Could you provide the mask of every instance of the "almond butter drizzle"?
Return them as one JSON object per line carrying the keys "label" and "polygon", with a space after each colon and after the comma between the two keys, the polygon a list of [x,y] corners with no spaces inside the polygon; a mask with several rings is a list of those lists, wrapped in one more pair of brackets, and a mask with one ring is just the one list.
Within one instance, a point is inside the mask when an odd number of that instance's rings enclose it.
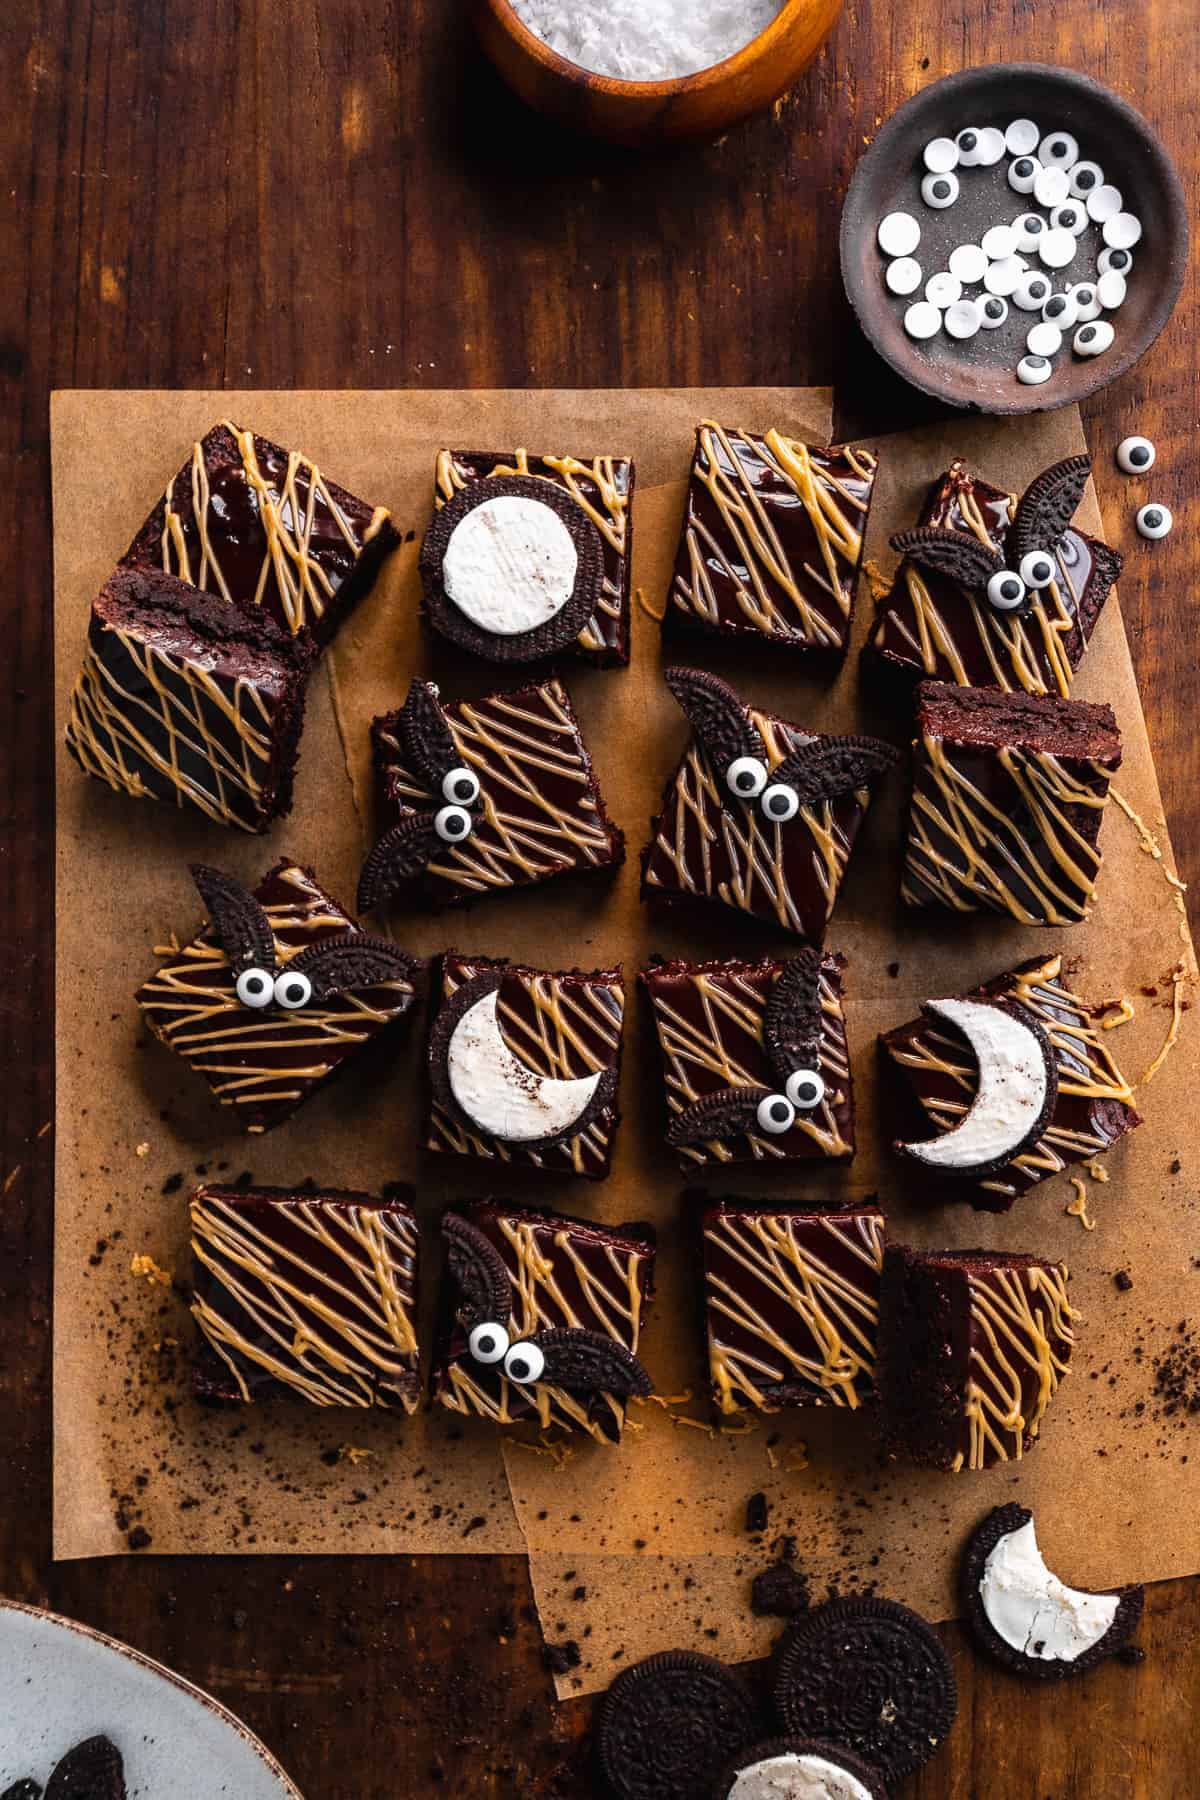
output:
{"label": "almond butter drizzle", "polygon": [[[1081,1316],[1067,1299],[1067,1270],[1061,1265],[1021,1269],[994,1269],[970,1276],[970,1306],[973,1325],[985,1341],[983,1347],[972,1344],[965,1410],[970,1436],[966,1466],[973,1470],[984,1468],[990,1451],[993,1461],[1021,1460],[1024,1436],[1037,1437],[1047,1407],[1068,1369],[1067,1354],[1075,1342],[1071,1324]],[[1028,1418],[1023,1413],[1022,1363],[1036,1374],[1037,1388]],[[959,1471],[965,1462],[961,1452],[952,1466]]]}

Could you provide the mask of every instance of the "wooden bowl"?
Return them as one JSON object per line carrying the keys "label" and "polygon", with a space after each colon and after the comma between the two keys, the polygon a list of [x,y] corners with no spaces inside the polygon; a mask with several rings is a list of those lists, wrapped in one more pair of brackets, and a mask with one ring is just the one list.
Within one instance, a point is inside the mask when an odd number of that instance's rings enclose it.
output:
{"label": "wooden bowl", "polygon": [[[1187,266],[1188,226],[1185,198],[1172,162],[1146,121],[1123,100],[1083,74],[1050,66],[1010,63],[954,73],[922,90],[889,118],[857,165],[844,206],[841,227],[841,264],[846,291],[863,331],[887,363],[915,387],[946,402],[990,414],[1018,414],[1052,409],[1080,401],[1128,370],[1154,342],[1172,314]],[[954,245],[978,242],[986,226],[1038,207],[1007,186],[1008,156],[992,168],[960,169],[961,197],[948,210],[926,208],[920,193],[923,148],[934,136],[953,136],[967,125],[1003,127],[1017,117],[1032,117],[1044,130],[1065,129],[1078,138],[1083,158],[1099,163],[1143,225],[1124,305],[1109,316],[1117,334],[1109,351],[1089,359],[1077,358],[1065,343],[1049,380],[1035,387],[1019,384],[1015,372],[1029,327],[1040,317],[1011,306],[1007,324],[958,342],[941,333],[931,340],[914,341],[904,331],[903,314],[913,298],[893,297],[884,284],[885,259],[876,242],[877,223],[889,212],[902,209],[918,219],[923,236],[916,255],[925,276],[943,268]],[[1093,276],[1101,243],[1098,227],[1088,226],[1073,264],[1061,271],[1048,271],[1057,289]]]}
{"label": "wooden bowl", "polygon": [[521,22],[509,0],[471,0],[479,39],[501,75],[525,102],[563,126],[626,145],[643,146],[714,135],[772,103],[812,60],[837,19],[843,0],[787,0],[777,17],[755,38],[729,58],[695,74],[669,80],[631,82],[589,72],[556,53]]}

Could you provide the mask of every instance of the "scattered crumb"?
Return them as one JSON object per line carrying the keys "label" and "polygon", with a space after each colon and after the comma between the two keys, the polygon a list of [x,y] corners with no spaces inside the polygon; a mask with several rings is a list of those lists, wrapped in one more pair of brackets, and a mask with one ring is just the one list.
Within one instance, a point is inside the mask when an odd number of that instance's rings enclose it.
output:
{"label": "scattered crumb", "polygon": [[149,1254],[137,1253],[131,1258],[130,1269],[133,1275],[146,1278],[151,1281],[168,1287],[172,1285],[173,1277],[169,1271],[161,1267]]}

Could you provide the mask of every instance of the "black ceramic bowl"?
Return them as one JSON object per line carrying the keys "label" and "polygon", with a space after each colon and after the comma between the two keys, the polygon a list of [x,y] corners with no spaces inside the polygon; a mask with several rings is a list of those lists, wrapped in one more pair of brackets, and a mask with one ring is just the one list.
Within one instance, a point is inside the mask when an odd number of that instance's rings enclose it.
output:
{"label": "black ceramic bowl", "polygon": [[[1033,64],[1000,64],[952,74],[920,91],[886,122],[856,167],[843,210],[840,241],[842,272],[848,297],[865,334],[885,360],[912,385],[948,403],[995,415],[1034,412],[1078,402],[1122,374],[1144,354],[1168,321],[1180,291],[1188,255],[1188,222],[1183,191],[1169,157],[1143,117],[1096,81],[1067,69]],[[1007,324],[959,342],[944,334],[921,342],[906,335],[902,318],[911,300],[892,295],[884,284],[885,257],[877,245],[877,224],[889,211],[907,211],[921,223],[922,241],[916,255],[925,277],[943,268],[955,245],[978,242],[986,227],[1037,209],[1033,197],[1016,194],[1007,183],[1008,155],[991,168],[959,168],[960,196],[949,209],[931,210],[921,198],[922,152],[929,141],[972,125],[1004,127],[1019,116],[1034,119],[1045,133],[1061,128],[1078,138],[1082,158],[1098,163],[1143,226],[1123,307],[1108,316],[1117,336],[1108,352],[1079,359],[1065,342],[1048,382],[1026,387],[1015,376],[1028,329],[1040,316],[1011,306]],[[1072,265],[1050,275],[1056,288],[1094,277],[1102,242],[1098,226],[1089,225]]]}

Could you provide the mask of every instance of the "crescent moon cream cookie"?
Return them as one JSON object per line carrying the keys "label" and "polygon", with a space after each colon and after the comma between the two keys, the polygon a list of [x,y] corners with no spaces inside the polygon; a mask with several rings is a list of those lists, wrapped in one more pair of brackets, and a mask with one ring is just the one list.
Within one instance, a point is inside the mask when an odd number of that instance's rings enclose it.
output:
{"label": "crescent moon cream cookie", "polygon": [[768,640],[774,645],[840,660],[848,641],[877,466],[875,455],[865,449],[809,446],[774,429],[762,436],[705,421],[698,428],[686,508],[670,593],[668,618],[724,636]]}
{"label": "crescent moon cream cookie", "polygon": [[197,1396],[208,1402],[247,1402],[286,1394],[320,1406],[387,1407],[413,1414],[420,1398],[420,1365],[416,1329],[419,1235],[411,1203],[395,1194],[383,1200],[351,1191],[203,1186],[193,1193],[190,1206],[194,1270],[192,1311],[203,1340],[193,1376]]}
{"label": "crescent moon cream cookie", "polygon": [[624,989],[620,969],[552,973],[448,952],[442,960],[439,1006],[431,1028],[428,1054],[432,1097],[426,1148],[449,1154],[601,1179],[609,1173],[618,1121],[617,1092],[624,1013]]}
{"label": "crescent moon cream cookie", "polygon": [[902,898],[910,907],[941,907],[962,913],[990,910],[1030,925],[1070,925],[1087,917],[1092,909],[1101,861],[1098,840],[1110,782],[1121,762],[1122,739],[1110,706],[924,681],[918,689],[913,777]]}
{"label": "crescent moon cream cookie", "polygon": [[605,1226],[487,1199],[445,1214],[442,1227],[447,1263],[432,1393],[435,1402],[454,1412],[487,1418],[504,1425],[527,1421],[569,1432],[583,1431],[602,1443],[620,1439],[630,1399],[648,1397],[653,1384],[637,1353],[654,1286],[655,1245],[652,1228],[641,1225]]}
{"label": "crescent moon cream cookie", "polygon": [[1122,564],[1119,552],[1073,527],[1071,522],[1090,473],[1090,459],[1078,455],[1046,469],[1020,497],[993,486],[957,459],[932,488],[915,529],[892,538],[902,558],[891,590],[880,599],[867,655],[899,671],[967,686],[997,686],[1020,693],[1070,696],[1074,677]]}
{"label": "crescent moon cream cookie", "polygon": [[711,1800],[889,1800],[881,1774],[852,1752],[830,1741],[796,1736],[771,1739],[741,1750],[724,1768],[710,1791]]}
{"label": "crescent moon cream cookie", "polygon": [[686,898],[715,902],[816,942],[821,941],[875,784],[898,759],[892,747],[878,739],[856,736],[818,736],[789,721],[746,705],[725,681],[697,669],[671,668],[666,682],[692,727],[693,737],[667,787],[642,860],[642,898],[672,903]]}
{"label": "crescent moon cream cookie", "polygon": [[1038,1182],[1104,1153],[1140,1122],[1130,1088],[1111,1055],[1092,1008],[1063,983],[1061,953],[1001,973],[965,997],[928,1002],[919,1017],[880,1036],[903,1135],[896,1150],[939,1180],[932,1200],[963,1199],[984,1210],[1003,1211]]}
{"label": "crescent moon cream cookie", "polygon": [[666,1135],[685,1169],[741,1161],[766,1163],[851,1158],[854,1153],[854,1100],[843,1008],[843,957],[805,947],[796,956],[758,961],[658,962],[640,976],[652,1004],[663,1067],[668,1115]]}
{"label": "crescent moon cream cookie", "polygon": [[893,1458],[948,1471],[977,1470],[1020,1459],[1038,1439],[1047,1409],[1068,1369],[1078,1314],[1069,1302],[1067,1267],[1035,1255],[984,1250],[926,1251],[891,1244],[885,1250],[880,1305],[879,1369],[880,1411],[885,1447]]}
{"label": "crescent moon cream cookie", "polygon": [[197,442],[121,561],[127,566],[165,571],[226,601],[261,610],[287,633],[323,647],[370,588],[381,564],[400,540],[386,508],[370,505],[330,480],[314,460],[224,420]]}
{"label": "crescent moon cream cookie", "polygon": [[721,1415],[753,1410],[767,1415],[785,1407],[837,1406],[853,1410],[874,1399],[880,1286],[885,1228],[884,1213],[876,1206],[853,1206],[841,1211],[818,1211],[794,1203],[757,1204],[740,1200],[722,1200],[706,1205],[702,1213],[703,1258],[709,1366],[714,1407]]}
{"label": "crescent moon cream cookie", "polygon": [[426,615],[433,628],[462,648],[494,662],[520,663],[568,651],[600,665],[628,663],[630,636],[630,583],[634,465],[627,457],[535,455],[521,449],[508,453],[442,450],[437,461],[434,517],[420,556]]}
{"label": "crescent moon cream cookie", "polygon": [[183,948],[164,948],[160,966],[135,996],[151,1033],[206,1079],[217,1101],[232,1108],[243,1130],[260,1134],[283,1122],[361,1049],[406,1015],[413,1002],[420,963],[390,941],[365,934],[318,882],[312,870],[283,857],[251,892],[230,876],[205,865],[193,865],[192,874],[209,916],[200,934]]}
{"label": "crescent moon cream cookie", "polygon": [[399,895],[442,907],[571,873],[612,867],[624,861],[624,836],[608,816],[568,693],[556,679],[472,701],[443,702],[435,684],[415,678],[402,708],[372,721],[372,737],[383,832],[364,862],[358,889],[359,911],[378,910]]}

